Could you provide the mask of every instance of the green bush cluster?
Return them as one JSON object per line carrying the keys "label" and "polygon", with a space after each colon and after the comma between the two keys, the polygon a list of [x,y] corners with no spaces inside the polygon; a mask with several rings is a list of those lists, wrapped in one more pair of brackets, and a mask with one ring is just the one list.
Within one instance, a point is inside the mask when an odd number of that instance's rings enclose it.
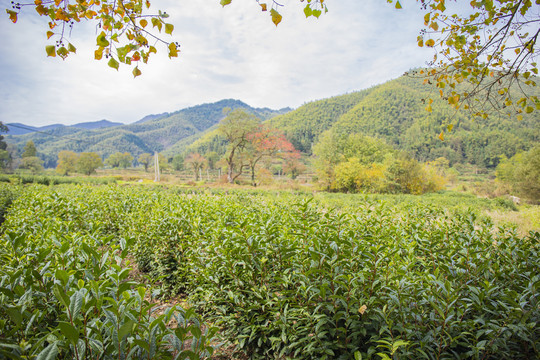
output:
{"label": "green bush cluster", "polygon": [[[359,359],[531,359],[540,356],[539,258],[540,232],[521,238],[509,229],[495,229],[488,220],[479,218],[473,209],[448,211],[429,204],[408,203],[395,206],[363,197],[354,208],[329,209],[311,198],[278,192],[196,192],[171,190],[161,187],[121,187],[59,186],[27,188],[14,204],[6,222],[2,257],[9,260],[3,269],[0,288],[11,290],[0,295],[2,327],[2,351],[24,351],[25,330],[17,322],[19,314],[26,320],[19,322],[46,340],[31,343],[31,354],[57,346],[65,357],[70,357],[89,330],[105,344],[116,339],[113,325],[134,331],[121,342],[125,349],[132,345],[142,352],[152,324],[149,319],[140,320],[146,325],[130,328],[129,316],[119,311],[116,324],[107,314],[123,304],[142,301],[137,289],[112,280],[126,273],[114,258],[130,253],[141,269],[160,282],[162,289],[172,294],[185,294],[188,302],[222,329],[221,333],[254,359]],[[104,303],[91,318],[100,325],[89,328],[69,320],[70,306],[84,292],[83,310],[96,291],[92,281],[104,281]],[[172,333],[162,326],[158,344],[166,344]],[[207,340],[190,325],[186,326],[193,338]],[[102,346],[103,354],[118,356],[116,348]],[[111,276],[90,275],[97,267]],[[68,324],[79,329],[77,339],[70,333]],[[55,293],[57,287],[64,289],[69,299]],[[33,295],[18,294],[21,285]],[[161,351],[175,349],[170,341]],[[31,326],[27,325],[35,310],[37,315]],[[36,306],[25,309],[28,299]],[[89,245],[99,256],[84,249]],[[17,240],[24,230],[25,240]],[[29,214],[40,214],[35,220]],[[118,290],[125,285],[127,293]]]}
{"label": "green bush cluster", "polygon": [[129,194],[139,207],[125,218],[121,232],[134,246],[134,254],[141,267],[162,281],[162,286],[168,291],[185,293],[198,308],[214,318],[227,336],[254,359],[282,358],[303,359],[397,358],[528,359],[539,356],[539,267],[540,233],[533,233],[522,239],[509,230],[494,231],[492,224],[469,210],[446,211],[432,206],[415,204],[393,206],[367,201],[359,202],[354,212],[328,210],[312,201],[302,201],[293,196],[236,193],[218,195],[208,194],[173,194],[163,191]]}
{"label": "green bush cluster", "polygon": [[[34,185],[18,189],[19,195],[8,210],[8,215],[2,227],[0,244],[0,359],[200,359],[209,357],[214,350],[210,343],[218,328],[202,326],[192,308],[186,310],[179,306],[165,307],[153,301],[155,294],[148,288],[131,277],[127,251],[128,245],[114,230],[119,228],[113,223],[120,219],[109,214],[123,207],[122,200],[111,192],[98,194],[89,187],[66,186],[55,188]],[[0,193],[9,193],[12,188],[3,184]]]}
{"label": "green bush cluster", "polygon": [[25,184],[38,184],[47,185],[70,184],[108,184],[115,183],[116,179],[112,177],[72,177],[58,176],[36,175],[0,175],[0,182],[8,183]]}

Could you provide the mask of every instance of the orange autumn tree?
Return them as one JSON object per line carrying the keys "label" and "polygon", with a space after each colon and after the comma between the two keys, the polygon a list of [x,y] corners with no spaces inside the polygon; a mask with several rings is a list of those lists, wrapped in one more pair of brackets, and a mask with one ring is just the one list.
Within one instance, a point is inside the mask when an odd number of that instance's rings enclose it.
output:
{"label": "orange autumn tree", "polygon": [[245,149],[245,154],[244,158],[251,173],[251,181],[253,186],[256,186],[255,172],[257,164],[264,158],[273,158],[277,157],[284,158],[289,154],[295,152],[294,146],[288,141],[280,130],[266,127],[260,124],[257,129],[247,135],[248,144]]}

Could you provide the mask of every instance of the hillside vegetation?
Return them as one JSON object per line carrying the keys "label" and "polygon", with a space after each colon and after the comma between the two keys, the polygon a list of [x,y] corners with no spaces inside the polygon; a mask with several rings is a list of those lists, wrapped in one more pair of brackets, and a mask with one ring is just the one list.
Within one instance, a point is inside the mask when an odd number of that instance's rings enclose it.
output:
{"label": "hillside vegetation", "polygon": [[[510,158],[517,152],[530,149],[536,143],[540,141],[540,119],[537,114],[526,115],[522,121],[500,114],[493,114],[486,120],[472,117],[470,113],[465,111],[455,111],[440,100],[429,85],[423,85],[421,79],[402,76],[402,77],[363,91],[309,103],[289,113],[275,117],[268,122],[283,130],[294,146],[305,152],[310,152],[323,132],[330,130],[340,134],[359,133],[384,140],[388,144],[399,150],[407,151],[419,161],[428,161],[443,156],[449,160],[451,165],[455,163],[468,163],[486,167],[496,167],[500,154]],[[434,98],[431,113],[425,110],[428,98]],[[438,136],[445,129],[445,140],[441,141]],[[447,125],[453,125],[452,131],[448,132]]]}
{"label": "hillside vegetation", "polygon": [[45,167],[56,167],[57,154],[64,149],[77,152],[95,152],[104,158],[116,152],[128,152],[136,157],[140,154],[145,153],[161,152],[174,147],[181,151],[184,147],[185,140],[203,133],[209,128],[218,123],[224,117],[223,109],[227,107],[233,109],[242,108],[262,119],[266,119],[274,115],[288,111],[290,109],[274,110],[266,108],[253,108],[241,101],[228,99],[213,103],[200,105],[184,109],[173,113],[148,116],[134,124],[92,130],[73,127],[56,127],[43,133],[31,133],[15,136],[7,134],[6,140],[21,149],[31,139],[39,150],[39,155],[45,162]]}

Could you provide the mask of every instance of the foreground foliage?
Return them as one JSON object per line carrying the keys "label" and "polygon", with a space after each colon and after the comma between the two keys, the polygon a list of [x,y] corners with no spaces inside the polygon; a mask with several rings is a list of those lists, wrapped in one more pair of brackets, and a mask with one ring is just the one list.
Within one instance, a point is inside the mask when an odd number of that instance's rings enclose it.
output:
{"label": "foreground foliage", "polygon": [[[399,358],[434,359],[528,359],[540,356],[539,264],[540,232],[521,238],[509,229],[494,229],[490,221],[480,216],[474,208],[457,207],[449,212],[433,205],[408,202],[396,205],[357,196],[345,209],[330,209],[313,200],[286,193],[243,192],[231,193],[196,193],[154,188],[61,186],[24,188],[20,197],[13,204],[6,221],[2,249],[4,259],[2,289],[10,289],[0,295],[3,349],[11,352],[47,349],[54,344],[66,355],[75,353],[74,344],[82,344],[90,333],[101,339],[103,354],[118,354],[114,345],[120,330],[133,332],[117,340],[125,354],[136,347],[141,353],[155,321],[143,326],[124,325],[136,320],[117,308],[141,301],[137,289],[120,280],[127,272],[117,266],[114,254],[132,253],[140,269],[161,282],[161,288],[171,294],[184,293],[198,311],[213,319],[227,337],[254,359],[282,358],[301,359]],[[84,299],[81,310],[91,303],[94,308],[78,312],[80,322],[71,323],[69,313],[80,292]],[[160,325],[158,344],[168,341],[172,331]],[[43,342],[22,343],[26,333],[42,335]],[[97,267],[111,276],[100,280],[87,276]],[[101,309],[108,311],[88,318],[97,325],[85,328],[83,317]],[[205,340],[192,325],[187,327],[196,339]],[[93,298],[100,286],[109,296]],[[22,296],[17,285],[24,282],[23,288],[33,292]],[[31,325],[22,327],[41,304]],[[69,325],[81,329],[70,337]],[[53,289],[66,289],[67,299]],[[84,244],[101,253],[97,258]],[[24,262],[34,264],[31,269],[23,267]],[[98,351],[89,343],[86,351]],[[76,228],[79,232],[55,231]],[[107,312],[119,317],[116,323]],[[51,248],[44,254],[41,246]]]}
{"label": "foreground foliage", "polygon": [[3,227],[0,250],[0,358],[15,359],[143,359],[196,359],[208,357],[213,350],[206,341],[212,338],[217,328],[207,328],[203,331],[197,317],[191,309],[185,310],[178,306],[162,309],[153,302],[153,295],[148,288],[130,278],[130,269],[126,260],[125,243],[117,238],[114,229],[105,223],[109,208],[102,206],[98,208],[87,207],[81,197],[90,195],[88,189],[59,193],[47,187],[11,188],[3,187],[3,205],[12,204]]}

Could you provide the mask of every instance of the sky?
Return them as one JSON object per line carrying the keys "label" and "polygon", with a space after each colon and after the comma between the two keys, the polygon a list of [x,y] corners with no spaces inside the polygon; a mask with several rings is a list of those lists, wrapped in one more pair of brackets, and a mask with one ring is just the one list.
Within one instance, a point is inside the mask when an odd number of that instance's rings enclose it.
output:
{"label": "sky", "polygon": [[278,109],[286,107],[296,108],[308,102],[368,88],[400,76],[408,70],[425,65],[433,57],[433,50],[417,47],[417,37],[422,26],[424,13],[414,1],[401,1],[403,9],[398,10],[384,0],[326,0],[329,11],[318,19],[305,17],[300,0],[281,0],[283,21],[277,27],[272,23],[269,13],[263,13],[255,0],[234,0],[230,6],[222,7],[217,0],[153,0],[151,10],[164,10],[171,16],[166,20],[176,26],[172,36],[162,35],[167,40],[179,42],[182,50],[178,58],[169,59],[164,48],[160,48],[141,69],[144,74],[134,79],[129,66],[120,66],[119,71],[108,67],[106,61],[94,61],[96,32],[95,23],[76,24],[68,40],[77,47],[77,54],[64,59],[46,57],[45,46],[55,42],[46,40],[47,19],[41,17],[30,7],[25,8],[14,25],[4,12],[0,17],[0,43],[3,55],[0,59],[0,121],[4,123],[17,122],[28,125],[71,124],[105,119],[116,122],[131,123],[151,114],[176,111],[188,107],[232,98],[240,100],[251,106]]}

